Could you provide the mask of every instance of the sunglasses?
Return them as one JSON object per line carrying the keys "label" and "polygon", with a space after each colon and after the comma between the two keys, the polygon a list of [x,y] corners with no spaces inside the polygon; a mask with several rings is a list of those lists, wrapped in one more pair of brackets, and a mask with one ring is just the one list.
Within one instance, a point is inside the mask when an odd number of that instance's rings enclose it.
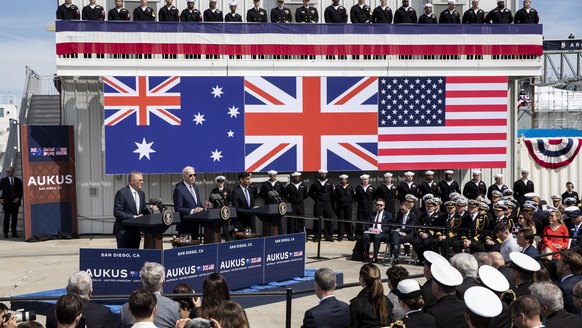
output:
{"label": "sunglasses", "polygon": [[196,177],[196,173],[192,174],[187,175],[190,177]]}
{"label": "sunglasses", "polygon": [[383,205],[385,204],[376,204],[376,206],[381,207],[385,206]]}

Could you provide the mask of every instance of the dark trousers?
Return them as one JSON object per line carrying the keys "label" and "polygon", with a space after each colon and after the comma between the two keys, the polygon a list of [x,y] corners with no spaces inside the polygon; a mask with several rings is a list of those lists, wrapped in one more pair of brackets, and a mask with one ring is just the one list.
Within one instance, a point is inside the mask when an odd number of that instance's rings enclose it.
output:
{"label": "dark trousers", "polygon": [[371,209],[358,207],[357,210],[357,217],[356,221],[359,222],[363,222],[361,223],[357,223],[356,225],[355,234],[358,235],[362,235],[364,227],[364,223],[368,221],[369,216],[371,215],[372,211]]}
{"label": "dark trousers", "polygon": [[377,258],[378,254],[379,254],[380,246],[382,242],[389,242],[390,236],[389,238],[389,234],[381,233],[377,234],[373,234],[363,233],[362,238],[362,245],[364,249],[365,254],[369,254],[370,243],[373,243],[374,258]]}
{"label": "dark trousers", "polygon": [[399,247],[402,242],[402,244],[407,243],[411,243],[415,237],[412,232],[404,236],[400,236],[399,231],[392,231],[392,250],[393,254],[399,254]]}
{"label": "dark trousers", "polygon": [[[323,230],[324,238],[328,240],[333,238],[333,223],[331,219],[333,218],[333,211],[330,205],[315,205],[314,208],[314,217],[318,219],[321,216],[323,216],[324,222],[324,228]],[[315,220],[313,226],[313,230],[314,238],[317,239],[321,237],[319,231],[319,220]]]}
{"label": "dark trousers", "polygon": [[[295,233],[300,233],[305,231],[305,221],[304,219],[294,218],[288,218],[287,221],[287,232],[288,234]],[[299,216],[305,216],[304,204],[297,204],[299,205],[292,204],[292,214],[290,215]]]}
{"label": "dark trousers", "polygon": [[117,238],[117,248],[120,249],[139,249],[139,247],[141,239],[133,240],[129,240]]}
{"label": "dark trousers", "polygon": [[5,204],[3,208],[4,214],[4,216],[3,231],[5,235],[9,233],[9,228],[11,228],[12,234],[15,235],[17,234],[17,226],[19,205],[9,204]]}
{"label": "dark trousers", "polygon": [[418,235],[413,239],[412,243],[411,243],[415,251],[420,262],[424,261],[424,257],[423,255],[424,251],[430,250],[431,251],[438,252],[438,245],[434,238],[430,235],[427,238],[423,239],[419,236]]}
{"label": "dark trousers", "polygon": [[[354,234],[354,228],[352,222],[338,222],[338,239],[342,240],[345,232],[348,238],[353,238]],[[352,221],[352,206],[341,206],[343,207],[338,207],[336,212],[338,220],[347,220]]]}

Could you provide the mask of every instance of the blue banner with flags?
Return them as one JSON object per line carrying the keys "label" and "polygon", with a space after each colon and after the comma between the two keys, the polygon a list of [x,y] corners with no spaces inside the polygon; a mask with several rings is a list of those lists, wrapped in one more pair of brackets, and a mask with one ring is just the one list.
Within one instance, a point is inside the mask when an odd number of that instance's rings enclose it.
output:
{"label": "blue banner with flags", "polygon": [[305,271],[305,239],[306,237],[304,233],[293,234],[267,237],[264,238],[265,246],[265,262],[264,279],[266,282],[275,281],[279,281],[293,277],[302,276]]}
{"label": "blue banner with flags", "polygon": [[187,283],[197,292],[201,292],[204,280],[210,274],[216,271],[217,253],[217,244],[208,244],[206,245],[183,247],[164,250],[164,264],[166,271],[166,278],[164,288],[164,293],[172,293],[175,287],[180,283]]}

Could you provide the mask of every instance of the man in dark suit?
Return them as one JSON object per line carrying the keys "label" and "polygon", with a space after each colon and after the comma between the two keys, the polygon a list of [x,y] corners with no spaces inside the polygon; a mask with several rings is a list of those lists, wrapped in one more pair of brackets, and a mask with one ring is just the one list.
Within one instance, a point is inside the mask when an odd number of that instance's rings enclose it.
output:
{"label": "man in dark suit", "polygon": [[514,194],[515,199],[517,200],[522,208],[526,199],[525,194],[535,192],[534,183],[528,179],[529,173],[529,169],[521,168],[521,179],[515,181],[513,188]]}
{"label": "man in dark suit", "polygon": [[567,223],[567,227],[569,232],[569,235],[574,238],[571,239],[570,248],[574,248],[582,245],[582,211],[577,210],[569,214],[571,221]]}
{"label": "man in dark suit", "polygon": [[520,229],[518,233],[517,234],[517,238],[516,238],[518,245],[522,247],[522,251],[521,252],[528,255],[532,257],[536,256],[539,254],[535,246],[532,245],[534,239],[534,235],[532,231],[529,229]]}
{"label": "man in dark suit", "polygon": [[23,185],[22,180],[14,176],[14,168],[9,166],[6,170],[7,177],[0,179],[0,189],[1,193],[0,202],[3,206],[4,216],[4,224],[3,229],[5,238],[8,238],[9,227],[12,231],[12,237],[18,238],[17,229],[18,213],[23,195]]}
{"label": "man in dark suit", "polygon": [[558,275],[560,279],[558,285],[562,291],[564,302],[564,309],[570,313],[579,314],[580,310],[574,305],[574,301],[572,293],[572,290],[577,283],[582,280],[582,255],[576,251],[563,251],[559,260],[558,261],[556,266]]}
{"label": "man in dark suit", "polygon": [[[79,271],[74,273],[69,277],[66,289],[66,293],[79,295],[83,301],[82,316],[85,320],[87,327],[96,327],[100,326],[105,327],[117,327],[119,324],[119,316],[112,313],[112,311],[107,307],[101,304],[90,302],[90,298],[93,292],[91,276],[85,271]],[[46,326],[48,328],[57,328],[57,320],[55,314],[55,305],[47,311]]]}
{"label": "man in dark suit", "polygon": [[370,242],[373,242],[374,246],[374,254],[372,258],[372,263],[377,263],[377,259],[381,242],[388,242],[390,238],[390,233],[391,227],[387,225],[392,219],[390,212],[385,207],[385,203],[383,199],[379,199],[375,201],[376,210],[368,217],[368,224],[366,224],[364,232],[362,236],[362,243],[364,250],[364,261],[366,262],[370,261],[369,252]]}
{"label": "man in dark suit", "polygon": [[200,212],[204,210],[199,191],[195,184],[196,178],[196,174],[194,168],[189,165],[182,170],[182,181],[176,184],[173,195],[174,210],[180,214],[180,218],[182,222],[178,224],[177,228],[178,234],[190,234],[193,239],[198,239],[199,233],[199,225],[200,224],[182,221],[184,216]]}
{"label": "man in dark suit", "polygon": [[567,312],[564,308],[563,298],[555,296],[560,294],[560,288],[552,282],[543,282],[541,283],[535,283],[530,286],[531,295],[536,298],[540,305],[541,310],[540,314],[542,318],[547,318],[544,322],[545,327],[551,328],[554,327],[582,327],[582,320],[578,315]]}
{"label": "man in dark suit", "polygon": [[[234,189],[232,193],[232,205],[234,208],[246,210],[251,209],[255,207],[255,200],[257,196],[256,188],[251,183],[252,174],[248,172],[243,172],[238,175],[239,184]],[[245,227],[250,227],[252,230],[254,215],[237,211],[237,219],[233,223],[235,231],[243,231]]]}
{"label": "man in dark suit", "polygon": [[[415,234],[414,235],[415,228],[410,227],[406,226],[393,226],[391,234],[391,242],[392,256],[391,263],[395,263],[399,255],[399,247],[401,243],[410,243],[413,241]],[[392,223],[402,224],[407,225],[417,225],[418,221],[417,217],[410,210],[410,205],[408,201],[403,201],[400,205],[400,210],[395,219]]]}
{"label": "man in dark suit", "polygon": [[118,248],[139,248],[141,237],[140,231],[138,227],[123,226],[123,220],[139,217],[151,213],[150,209],[146,203],[145,198],[145,193],[141,190],[143,185],[143,178],[141,172],[133,171],[128,175],[129,184],[125,187],[118,190],[115,196],[113,213],[116,220],[114,226],[114,233],[116,237]]}
{"label": "man in dark suit", "polygon": [[344,328],[350,327],[350,309],[347,303],[337,300],[334,295],[334,290],[336,286],[336,279],[335,274],[331,269],[325,268],[318,269],[314,275],[315,285],[315,291],[316,295],[320,300],[318,305],[306,311],[303,321],[302,328],[321,328],[325,327]]}

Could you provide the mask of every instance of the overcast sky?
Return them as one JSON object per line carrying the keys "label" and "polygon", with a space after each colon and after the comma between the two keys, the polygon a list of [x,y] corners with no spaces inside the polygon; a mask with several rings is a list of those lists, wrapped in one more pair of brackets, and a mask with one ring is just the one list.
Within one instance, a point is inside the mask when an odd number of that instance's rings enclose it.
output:
{"label": "overcast sky", "polygon": [[[56,72],[55,63],[55,36],[53,32],[46,32],[44,28],[55,20],[55,1],[18,1],[18,12],[24,15],[14,15],[15,10],[0,10],[0,94],[11,93],[21,97],[25,74],[25,67],[29,66],[41,75],[51,75]],[[556,1],[544,0],[542,1],[534,1],[533,7],[540,11],[541,21],[544,25],[544,35],[546,40],[566,38],[571,31],[579,38],[582,38],[582,20],[580,16],[582,12],[582,0],[564,0]],[[7,6],[8,1],[2,1],[2,5]]]}

